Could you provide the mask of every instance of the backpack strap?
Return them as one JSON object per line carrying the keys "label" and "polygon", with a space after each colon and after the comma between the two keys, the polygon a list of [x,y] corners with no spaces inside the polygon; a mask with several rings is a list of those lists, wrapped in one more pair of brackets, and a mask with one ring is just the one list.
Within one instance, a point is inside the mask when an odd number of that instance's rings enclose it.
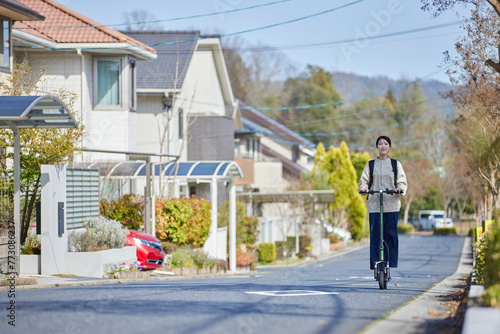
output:
{"label": "backpack strap", "polygon": [[373,178],[374,166],[375,160],[370,160],[369,163],[369,175],[368,190],[371,190],[371,188],[373,184]]}
{"label": "backpack strap", "polygon": [[397,179],[398,171],[397,164],[397,160],[391,158],[392,170],[393,168],[394,176],[394,187],[396,190],[397,186]]}

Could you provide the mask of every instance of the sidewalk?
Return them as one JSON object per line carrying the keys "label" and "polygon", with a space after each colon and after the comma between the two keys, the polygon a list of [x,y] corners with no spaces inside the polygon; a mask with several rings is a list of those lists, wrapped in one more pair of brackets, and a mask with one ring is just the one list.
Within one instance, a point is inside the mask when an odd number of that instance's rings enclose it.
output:
{"label": "sidewalk", "polygon": [[471,238],[467,237],[462,250],[462,255],[457,269],[455,273],[449,276],[419,297],[408,304],[397,310],[386,318],[381,320],[370,326],[361,333],[366,334],[406,333],[433,334],[448,325],[447,320],[450,316],[450,312],[445,303],[447,301],[446,297],[456,293],[458,288],[463,288],[464,281],[472,272]]}

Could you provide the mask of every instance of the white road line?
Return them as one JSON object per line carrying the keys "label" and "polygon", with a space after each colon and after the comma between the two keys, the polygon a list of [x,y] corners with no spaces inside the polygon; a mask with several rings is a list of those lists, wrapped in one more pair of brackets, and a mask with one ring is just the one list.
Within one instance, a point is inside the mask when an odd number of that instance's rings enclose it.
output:
{"label": "white road line", "polygon": [[300,290],[291,290],[287,291],[268,291],[250,292],[246,292],[244,293],[251,294],[256,294],[270,296],[278,296],[282,297],[282,296],[286,297],[295,296],[302,296],[325,295],[338,294],[338,292],[328,292],[320,291]]}

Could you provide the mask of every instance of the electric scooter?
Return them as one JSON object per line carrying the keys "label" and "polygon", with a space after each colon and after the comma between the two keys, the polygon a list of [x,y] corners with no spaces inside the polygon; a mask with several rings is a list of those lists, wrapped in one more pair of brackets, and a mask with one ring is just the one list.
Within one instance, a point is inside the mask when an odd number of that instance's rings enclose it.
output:
{"label": "electric scooter", "polygon": [[372,190],[366,191],[360,191],[359,193],[363,195],[366,194],[374,195],[375,194],[379,194],[380,206],[380,233],[379,260],[374,265],[374,278],[378,281],[380,289],[387,289],[387,282],[391,279],[390,274],[389,261],[385,259],[385,242],[383,236],[383,193],[392,195],[396,194],[396,190],[389,190],[387,187],[386,190],[380,190],[376,191]]}

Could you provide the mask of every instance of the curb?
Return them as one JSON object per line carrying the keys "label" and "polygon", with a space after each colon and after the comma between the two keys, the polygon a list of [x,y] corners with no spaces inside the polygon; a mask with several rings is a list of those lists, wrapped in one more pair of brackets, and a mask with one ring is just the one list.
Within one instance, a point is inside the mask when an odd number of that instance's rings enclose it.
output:
{"label": "curb", "polygon": [[[367,334],[398,333],[432,333],[432,323],[446,319],[448,314],[446,307],[442,302],[441,298],[455,291],[457,283],[472,273],[472,263],[470,263],[471,247],[471,238],[467,237],[465,240],[459,264],[456,271],[424,293],[400,308],[386,318],[378,321],[374,324],[367,327],[362,333]],[[479,333],[477,330],[473,333]]]}
{"label": "curb", "polygon": [[[207,278],[242,276],[252,274],[251,272],[229,272],[219,274],[191,275],[180,276],[160,275],[156,275],[145,278],[115,279],[99,279],[91,280],[86,277],[79,281],[76,276],[74,282],[44,283],[40,283],[29,285],[15,285],[15,290],[21,290],[38,289],[62,287],[83,286],[88,285],[111,284],[119,284],[128,282],[145,281],[155,281],[178,280],[188,279]],[[8,291],[12,288],[9,286],[0,286],[0,291]],[[33,275],[29,277],[36,277],[42,275]],[[44,278],[57,279],[50,276]]]}

